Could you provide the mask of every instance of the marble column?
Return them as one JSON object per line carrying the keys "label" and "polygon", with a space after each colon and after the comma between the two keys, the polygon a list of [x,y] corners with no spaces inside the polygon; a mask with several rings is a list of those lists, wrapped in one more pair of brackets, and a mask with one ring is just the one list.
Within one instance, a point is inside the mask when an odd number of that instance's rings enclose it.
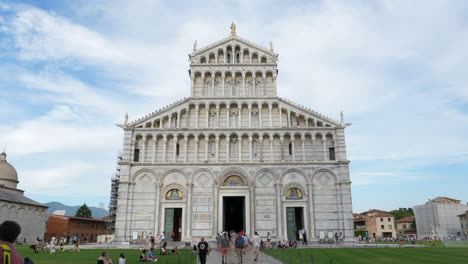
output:
{"label": "marble column", "polygon": [[[161,195],[161,191],[162,183],[157,183],[155,184],[156,190],[155,209],[154,212],[155,213],[154,218],[154,222],[155,226],[154,229],[154,233],[155,235],[160,233],[161,230],[159,230],[161,224],[162,218],[161,220],[160,209],[161,200],[160,202]],[[130,212],[132,211],[127,211]]]}
{"label": "marble column", "polygon": [[329,160],[327,159],[326,144],[326,138],[324,137],[322,137],[323,149],[323,160],[325,161]]}
{"label": "marble column", "polygon": [[258,118],[258,127],[260,127],[261,129],[262,125],[262,107],[261,103],[259,107]]}
{"label": "marble column", "polygon": [[251,163],[253,159],[252,150],[253,147],[252,146],[253,141],[251,137],[249,137],[249,150],[250,156],[249,160]]}
{"label": "marble column", "polygon": [[296,161],[296,157],[295,144],[295,138],[293,135],[291,138],[290,144],[291,143],[292,156],[292,160],[295,161]]}
{"label": "marble column", "polygon": [[261,137],[259,141],[260,153],[260,161],[263,162],[263,140]]}
{"label": "marble column", "polygon": [[177,113],[177,126],[175,127],[180,128],[180,119],[181,113],[180,109]]}
{"label": "marble column", "polygon": [[238,137],[239,141],[238,139],[239,147],[238,145],[239,150],[238,155],[239,153],[238,157],[239,155],[238,159],[239,157],[239,162],[243,161],[242,160],[242,136],[240,136]]}
{"label": "marble column", "polygon": [[220,127],[219,123],[219,119],[220,109],[218,104],[216,107],[216,123],[215,128],[219,128]]}
{"label": "marble column", "polygon": [[157,136],[154,136],[153,145],[153,150],[152,148],[153,156],[153,163],[156,162],[157,158]]}
{"label": "marble column", "polygon": [[[173,162],[176,162],[177,160],[177,150],[178,138],[174,137],[173,142],[174,142],[173,145]],[[179,147],[179,151],[180,153],[180,149]]]}
{"label": "marble column", "polygon": [[269,124],[270,128],[273,127],[272,116],[272,107],[270,104],[269,109]]}
{"label": "marble column", "polygon": [[142,146],[141,159],[138,161],[142,162],[145,162],[146,146],[147,141],[146,138],[147,137],[143,138],[142,142]]}
{"label": "marble column", "polygon": [[169,114],[168,117],[168,128],[172,128],[172,123],[171,125],[172,119],[172,114]]}
{"label": "marble column", "polygon": [[305,161],[306,160],[305,155],[306,157],[305,152],[305,138],[303,137],[301,137],[302,149],[302,161]]}
{"label": "marble column", "polygon": [[222,230],[218,230],[218,192],[219,192],[218,187],[216,184],[213,189],[214,189],[213,206],[213,227],[212,238],[216,238],[217,232]]}
{"label": "marble column", "polygon": [[248,106],[249,120],[249,128],[252,128],[252,109],[251,105]]}
{"label": "marble column", "polygon": [[284,139],[282,135],[280,138],[281,157],[281,161],[284,161]]}
{"label": "marble column", "polygon": [[227,118],[227,128],[230,128],[231,127],[230,120],[230,113],[231,115],[230,110],[230,106],[227,106],[226,112]]}
{"label": "marble column", "polygon": [[184,140],[184,161],[187,162],[188,160],[188,137],[185,137]]}
{"label": "marble column", "polygon": [[205,161],[208,161],[209,157],[208,154],[209,156],[209,148],[208,150],[209,144],[209,139],[207,136],[205,139]]}
{"label": "marble column", "polygon": [[210,126],[209,119],[210,111],[210,107],[208,104],[206,107],[206,128],[209,128]]}
{"label": "marble column", "polygon": [[272,138],[270,138],[270,160],[273,161],[274,161],[274,156],[273,147],[273,143],[274,139]]}
{"label": "marble column", "polygon": [[167,139],[168,138],[164,137],[163,142],[163,162],[166,162],[166,158],[167,146]]}
{"label": "marble column", "polygon": [[231,146],[230,138],[228,135],[226,138],[226,150],[227,148],[226,159],[228,163],[230,160],[230,144]]}
{"label": "marble column", "polygon": [[279,116],[280,124],[280,128],[283,127],[282,116],[282,109],[283,108],[279,107]]}
{"label": "marble column", "polygon": [[312,144],[312,160],[315,161],[316,159],[316,157],[315,144],[316,140],[314,135],[311,140]]}
{"label": "marble column", "polygon": [[282,210],[283,210],[282,206],[281,197],[281,192],[282,184],[275,184],[276,194],[276,201],[277,219],[277,229],[278,233],[277,234],[277,238],[282,238],[283,233],[282,230]]}
{"label": "marble column", "polygon": [[215,146],[216,157],[216,161],[219,161],[219,138],[217,135],[215,140],[216,148]]}
{"label": "marble column", "polygon": [[199,128],[199,107],[200,106],[196,105],[195,110],[195,128]]}
{"label": "marble column", "polygon": [[313,195],[313,184],[309,184],[311,183],[307,184],[308,190],[308,195],[309,203],[308,201],[309,206],[307,206],[309,210],[309,226],[308,235],[307,233],[308,240],[313,240],[315,237],[315,219],[314,208],[315,210]]}
{"label": "marble column", "polygon": [[250,206],[249,204],[250,210],[250,222],[251,227],[250,232],[252,233],[249,235],[253,235],[256,229],[255,214],[256,209],[255,190],[255,186],[253,182],[250,185],[249,183],[250,201]]}
{"label": "marble column", "polygon": [[191,213],[192,205],[192,191],[193,185],[194,184],[190,183],[188,184],[187,185],[187,200],[186,219],[186,238],[191,237],[191,225],[192,217]]}
{"label": "marble column", "polygon": [[195,139],[195,162],[198,162],[198,154],[199,150],[198,152],[199,146],[199,141],[198,137],[196,138]]}
{"label": "marble column", "polygon": [[241,104],[238,108],[238,120],[239,124],[238,122],[239,126],[237,127],[241,128],[242,126],[242,106]]}

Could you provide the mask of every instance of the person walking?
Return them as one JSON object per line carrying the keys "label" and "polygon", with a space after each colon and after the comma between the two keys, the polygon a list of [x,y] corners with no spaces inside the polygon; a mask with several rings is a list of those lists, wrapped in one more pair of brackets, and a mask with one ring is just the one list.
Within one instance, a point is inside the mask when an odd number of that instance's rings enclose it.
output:
{"label": "person walking", "polygon": [[200,264],[206,264],[206,259],[207,255],[209,255],[208,247],[209,247],[208,243],[206,242],[204,237],[202,237],[200,242],[198,243],[197,248],[197,252],[199,256],[200,262]]}
{"label": "person walking", "polygon": [[303,228],[303,245],[308,245],[307,238],[307,233]]}
{"label": "person walking", "polygon": [[226,231],[220,239],[220,243],[222,256],[222,264],[228,263],[228,256],[230,244],[230,241],[227,233]]}
{"label": "person walking", "polygon": [[252,241],[253,239],[253,252],[255,257],[254,262],[257,262],[258,260],[259,253],[260,241],[260,237],[257,232],[255,232]]}
{"label": "person walking", "polygon": [[235,247],[238,257],[239,263],[242,264],[242,258],[244,250],[245,245],[244,243],[244,239],[240,233],[239,233],[235,241]]}
{"label": "person walking", "polygon": [[21,228],[17,222],[11,221],[4,221],[0,226],[0,260],[4,263],[19,264],[23,264],[23,260],[19,253],[16,250],[13,245],[14,242],[17,238],[21,232]]}

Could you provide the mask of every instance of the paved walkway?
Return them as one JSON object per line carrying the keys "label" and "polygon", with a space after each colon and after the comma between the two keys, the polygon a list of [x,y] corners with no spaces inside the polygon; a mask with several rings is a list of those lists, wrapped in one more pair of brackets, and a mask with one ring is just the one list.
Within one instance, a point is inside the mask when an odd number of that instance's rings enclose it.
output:
{"label": "paved walkway", "polygon": [[[246,255],[243,256],[243,264],[253,264],[257,263],[264,264],[282,264],[281,262],[267,255],[262,252],[259,252],[259,257],[258,262],[254,262],[254,256],[252,250],[248,250],[246,254]],[[207,264],[221,264],[222,262],[221,252],[216,250],[212,250],[207,258]],[[234,251],[235,250],[230,250],[228,257],[228,261],[227,264],[239,264],[238,260],[237,255]]]}

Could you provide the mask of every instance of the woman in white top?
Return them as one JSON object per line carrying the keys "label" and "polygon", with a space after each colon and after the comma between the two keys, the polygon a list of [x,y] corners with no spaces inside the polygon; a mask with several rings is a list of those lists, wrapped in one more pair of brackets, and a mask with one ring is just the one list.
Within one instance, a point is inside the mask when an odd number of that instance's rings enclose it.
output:
{"label": "woman in white top", "polygon": [[123,253],[121,253],[120,256],[119,260],[119,264],[126,264],[126,260]]}

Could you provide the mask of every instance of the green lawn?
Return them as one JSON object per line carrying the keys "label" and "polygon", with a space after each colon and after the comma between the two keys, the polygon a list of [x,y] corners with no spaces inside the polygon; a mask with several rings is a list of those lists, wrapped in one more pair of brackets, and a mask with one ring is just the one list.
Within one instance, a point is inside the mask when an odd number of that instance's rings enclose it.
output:
{"label": "green lawn", "polygon": [[374,264],[378,263],[391,264],[429,264],[464,263],[468,263],[468,248],[339,248],[337,249],[279,249],[267,250],[266,253],[286,263],[329,264],[332,258],[335,264]]}
{"label": "green lawn", "polygon": [[[109,252],[109,254],[114,263],[118,263],[120,253],[124,254],[128,264],[139,263],[139,255],[141,251],[134,249],[109,249],[105,250],[99,249],[82,249],[81,252],[61,252],[57,251],[54,255],[50,255],[47,251],[42,251],[38,254],[34,254],[32,250],[26,247],[15,247],[24,259],[24,257],[29,257],[33,260],[35,264],[61,264],[65,263],[88,264],[93,264],[97,263],[97,260],[103,251]],[[156,256],[161,259],[158,263],[164,264],[168,263],[175,264],[183,264],[196,263],[196,258],[192,255],[191,250],[180,250],[183,255]]]}

